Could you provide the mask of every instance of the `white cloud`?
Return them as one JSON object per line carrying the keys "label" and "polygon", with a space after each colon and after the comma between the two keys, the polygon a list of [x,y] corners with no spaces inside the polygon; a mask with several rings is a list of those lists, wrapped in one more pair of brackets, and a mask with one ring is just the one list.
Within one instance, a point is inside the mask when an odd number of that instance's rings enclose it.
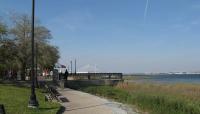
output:
{"label": "white cloud", "polygon": [[200,9],[200,4],[196,4],[192,5],[192,8],[195,9]]}
{"label": "white cloud", "polygon": [[200,23],[198,20],[194,20],[196,21],[192,21],[191,24],[194,25],[199,25]]}
{"label": "white cloud", "polygon": [[170,27],[174,30],[181,31],[185,32],[190,30],[191,28],[191,26],[186,24],[175,24]]}

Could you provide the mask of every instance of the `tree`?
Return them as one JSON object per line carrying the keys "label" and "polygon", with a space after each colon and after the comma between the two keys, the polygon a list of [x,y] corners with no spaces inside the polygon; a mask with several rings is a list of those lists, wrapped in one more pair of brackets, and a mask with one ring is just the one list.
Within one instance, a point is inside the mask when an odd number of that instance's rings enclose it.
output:
{"label": "tree", "polygon": [[8,30],[5,24],[1,22],[0,23],[0,54],[1,52],[0,57],[0,74],[1,76],[6,75],[6,73],[8,70],[16,68],[15,66],[18,64],[16,64],[17,62],[15,61],[16,53],[17,53],[16,46],[13,40],[9,39],[7,35],[8,35]]}
{"label": "tree", "polygon": [[4,39],[6,40],[1,41],[0,52],[1,53],[0,58],[0,70],[4,71],[10,69],[8,70],[12,69],[16,69],[17,67],[16,68],[17,64],[16,57],[17,51],[16,46],[13,40],[8,39]]}
{"label": "tree", "polygon": [[5,24],[1,22],[0,23],[0,40],[4,40],[3,39],[7,34],[7,28]]}
{"label": "tree", "polygon": [[[31,20],[30,16],[26,15],[19,15],[14,18],[13,17],[13,22],[14,26],[10,31],[11,33],[14,37],[16,45],[18,51],[17,56],[17,58],[20,64],[22,80],[25,80],[26,69],[29,68],[30,68],[31,62]],[[52,46],[48,43],[49,41],[52,37],[49,30],[45,27],[41,25],[38,23],[36,23],[35,30],[35,42],[38,43],[39,47],[39,53],[38,60],[43,62],[40,62],[40,66],[45,67],[54,65],[57,61],[59,57],[58,53],[58,49]]]}
{"label": "tree", "polygon": [[21,73],[22,73],[21,75],[21,79],[24,80],[25,80],[25,76],[27,65],[30,59],[30,46],[31,46],[30,44],[31,40],[30,35],[31,37],[31,22],[28,16],[26,15],[22,15],[24,16],[18,16],[18,17],[13,19],[13,21],[14,27],[10,30],[12,31],[10,31],[13,36],[14,36],[16,43],[18,52],[17,54],[17,58],[20,63]]}
{"label": "tree", "polygon": [[39,61],[38,61],[41,68],[46,69],[46,68],[50,69],[54,66],[51,65],[54,65],[56,63],[60,56],[59,57],[59,52],[57,47],[45,44],[40,44],[39,47],[38,57],[39,55]]}

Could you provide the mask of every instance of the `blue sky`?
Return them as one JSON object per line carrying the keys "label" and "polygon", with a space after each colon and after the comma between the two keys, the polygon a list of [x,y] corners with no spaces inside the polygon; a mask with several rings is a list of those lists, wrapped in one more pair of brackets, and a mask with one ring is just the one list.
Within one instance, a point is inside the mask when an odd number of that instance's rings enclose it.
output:
{"label": "blue sky", "polygon": [[[64,64],[68,64],[70,60],[77,58],[78,68],[88,64],[95,65],[103,72],[124,72],[128,73],[133,72],[176,72],[180,71],[195,72],[200,71],[200,24],[200,0],[149,0],[146,16],[145,13],[146,0],[36,0],[36,15],[40,20],[40,22],[51,30],[53,37],[52,44],[58,46],[61,54],[60,63]],[[31,0],[0,0],[0,15],[4,20],[9,14],[9,12],[26,13],[31,13]]]}

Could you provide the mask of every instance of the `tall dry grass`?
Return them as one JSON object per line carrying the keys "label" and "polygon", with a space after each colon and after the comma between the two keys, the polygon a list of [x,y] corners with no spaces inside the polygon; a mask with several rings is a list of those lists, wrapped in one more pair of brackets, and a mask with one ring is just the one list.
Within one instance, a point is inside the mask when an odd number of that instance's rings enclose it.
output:
{"label": "tall dry grass", "polygon": [[151,94],[165,94],[180,97],[184,97],[190,100],[199,101],[200,95],[200,85],[198,84],[186,84],[182,83],[176,84],[153,84],[147,83],[149,84],[139,83],[120,83],[115,87],[117,88],[125,90],[131,92],[141,92]]}
{"label": "tall dry grass", "polygon": [[132,104],[138,107],[142,110],[151,114],[200,114],[200,87],[199,85],[189,84],[169,84],[171,85],[165,84],[154,84],[134,83],[119,83],[118,85],[114,87],[104,86],[96,86],[84,88],[83,90],[90,93],[102,96],[113,99],[117,101],[129,104]]}

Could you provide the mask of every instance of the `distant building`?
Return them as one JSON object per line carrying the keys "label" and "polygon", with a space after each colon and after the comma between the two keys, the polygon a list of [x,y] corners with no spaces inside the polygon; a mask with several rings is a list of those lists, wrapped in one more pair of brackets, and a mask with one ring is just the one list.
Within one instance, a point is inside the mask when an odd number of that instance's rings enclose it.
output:
{"label": "distant building", "polygon": [[59,73],[65,73],[66,69],[67,69],[66,66],[59,63],[56,63],[54,69],[57,69]]}

